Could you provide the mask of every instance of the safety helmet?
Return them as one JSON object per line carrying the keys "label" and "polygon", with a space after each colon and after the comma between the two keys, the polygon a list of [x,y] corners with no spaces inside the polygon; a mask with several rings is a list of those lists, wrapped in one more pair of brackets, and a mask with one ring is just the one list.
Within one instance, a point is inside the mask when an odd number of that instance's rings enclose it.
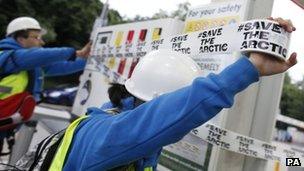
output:
{"label": "safety helmet", "polygon": [[13,20],[8,24],[6,32],[6,36],[7,36],[17,31],[31,29],[43,30],[42,29],[39,23],[36,19],[29,17],[19,17]]}
{"label": "safety helmet", "polygon": [[161,50],[153,51],[144,56],[139,62],[136,66],[131,77],[127,80],[125,84],[126,88],[131,94],[140,99],[146,101],[152,100],[154,98],[165,93],[168,93],[191,84],[193,79],[201,75],[201,71],[197,64],[188,56],[170,50],[162,49]]}

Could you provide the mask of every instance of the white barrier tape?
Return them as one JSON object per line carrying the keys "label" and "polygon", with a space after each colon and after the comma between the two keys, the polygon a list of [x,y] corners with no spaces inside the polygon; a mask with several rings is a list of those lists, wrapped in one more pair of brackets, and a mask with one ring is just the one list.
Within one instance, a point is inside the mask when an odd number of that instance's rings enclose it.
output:
{"label": "white barrier tape", "polygon": [[132,44],[124,44],[119,47],[104,46],[92,54],[94,56],[101,56],[102,58],[111,57],[115,57],[119,58],[124,57],[141,57],[150,51],[160,49],[170,49],[194,56],[205,54],[217,54],[230,53],[236,51],[245,52],[256,51],[270,54],[282,59],[285,59],[287,55],[287,51],[289,44],[290,33],[286,32],[282,27],[275,22],[268,20],[251,20],[237,24],[232,24],[207,30],[188,33],[174,36],[170,38],[165,38],[149,42],[137,42],[136,47]]}
{"label": "white barrier tape", "polygon": [[240,24],[232,24],[225,26],[215,28],[176,36],[170,39],[170,41],[165,41],[163,48],[170,48],[176,51],[180,51],[184,53],[193,55],[208,54],[213,53],[211,54],[231,53],[235,51],[246,52],[255,51],[267,53],[273,55],[282,59],[285,59],[287,55],[287,50],[289,43],[290,33],[286,32],[281,26],[276,23],[272,21],[266,20],[253,20],[244,22]]}
{"label": "white barrier tape", "polygon": [[116,47],[110,46],[105,44],[92,51],[92,55],[89,61],[90,65],[86,66],[94,66],[93,70],[96,69],[101,72],[113,82],[124,84],[127,77],[126,75],[122,75],[118,73],[117,68],[113,67],[105,63],[116,63],[111,61],[119,60],[122,58],[138,58],[143,56],[150,51],[161,49],[171,49],[182,53],[191,55],[193,57],[208,54],[216,54],[231,53],[235,51],[247,52],[254,51],[267,53],[275,56],[281,59],[285,59],[287,55],[287,50],[289,43],[290,34],[284,30],[281,26],[274,22],[269,20],[252,20],[244,22],[240,24],[232,24],[207,30],[178,35],[157,40],[131,43]]}
{"label": "white barrier tape", "polygon": [[110,68],[105,65],[101,63],[102,64],[97,65],[96,67],[98,68],[95,68],[110,80],[114,81],[115,82],[120,84],[124,84],[126,82],[126,78],[123,77],[116,72],[111,70]]}
{"label": "white barrier tape", "polygon": [[299,158],[302,164],[304,161],[304,153],[300,152],[290,148],[284,148],[256,139],[236,133],[219,127],[208,122],[202,126],[198,129],[194,129],[191,133],[197,136],[205,141],[217,146],[223,149],[241,154],[252,157],[268,160],[278,161],[283,164],[285,164],[286,158]]}

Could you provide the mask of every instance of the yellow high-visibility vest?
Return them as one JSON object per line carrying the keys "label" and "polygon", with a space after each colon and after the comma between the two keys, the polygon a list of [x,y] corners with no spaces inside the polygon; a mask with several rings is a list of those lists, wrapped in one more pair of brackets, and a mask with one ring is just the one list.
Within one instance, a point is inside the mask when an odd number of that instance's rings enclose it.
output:
{"label": "yellow high-visibility vest", "polygon": [[[29,77],[27,71],[20,71],[20,72],[8,75],[3,78],[1,78],[0,83],[0,99],[4,99],[12,95],[20,93],[25,91],[27,87],[29,81]],[[0,55],[2,52],[3,51],[0,51]]]}
{"label": "yellow high-visibility vest", "polygon": [[63,169],[64,163],[68,150],[73,139],[74,133],[76,129],[80,122],[87,118],[88,116],[85,115],[77,119],[69,125],[65,132],[63,139],[62,138],[61,143],[54,157],[50,167],[49,170],[50,171],[60,171]]}
{"label": "yellow high-visibility vest", "polygon": [[[83,115],[85,116],[82,116],[70,124],[66,130],[62,140],[60,146],[59,146],[50,166],[49,171],[61,171],[63,170],[65,158],[67,157],[67,153],[71,144],[73,139],[74,133],[77,127],[80,123],[80,122],[89,117],[87,115]],[[130,164],[126,169],[126,171],[135,171],[136,169],[134,164]],[[143,170],[146,171],[153,171],[153,168],[151,167],[147,167]]]}
{"label": "yellow high-visibility vest", "polygon": [[1,79],[0,84],[0,99],[4,99],[15,94],[17,94],[25,91],[27,87],[29,78],[28,75],[27,71],[22,71],[20,72],[15,74],[11,74]]}

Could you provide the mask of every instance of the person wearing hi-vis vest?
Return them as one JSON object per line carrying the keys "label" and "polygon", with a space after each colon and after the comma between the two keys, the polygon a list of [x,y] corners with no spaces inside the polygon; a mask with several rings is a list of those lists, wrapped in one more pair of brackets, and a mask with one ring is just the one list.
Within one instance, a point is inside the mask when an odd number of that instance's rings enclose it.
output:
{"label": "person wearing hi-vis vest", "polygon": [[[117,83],[111,83],[111,85],[108,89],[108,94],[110,101],[110,102],[105,103],[99,108],[102,110],[106,111],[106,113],[113,114],[115,115],[125,111],[131,110],[135,108],[135,102],[138,102],[134,96],[128,92],[125,86]],[[137,161],[138,165],[140,165],[147,171],[152,170],[156,170],[158,162],[158,158],[161,153],[162,148],[159,149],[159,150],[155,152],[151,155],[145,157],[140,160]]]}
{"label": "person wearing hi-vis vest", "polygon": [[[6,33],[6,37],[0,41],[0,106],[5,106],[0,109],[0,153],[1,153],[3,138],[13,135],[13,127],[30,119],[35,105],[34,103],[41,100],[40,94],[41,96],[43,77],[46,76],[53,76],[70,74],[84,69],[85,64],[90,50],[90,42],[80,50],[68,47],[52,48],[42,48],[44,42],[41,37],[43,33],[43,30],[36,19],[29,17],[18,17],[10,22],[7,27]],[[31,101],[32,97],[36,98]]]}
{"label": "person wearing hi-vis vest", "polygon": [[48,76],[67,75],[84,69],[85,63],[90,51],[90,42],[80,50],[69,47],[51,48],[42,48],[44,42],[42,39],[43,30],[39,23],[36,19],[29,17],[18,17],[10,22],[7,27],[6,34],[6,38],[0,41],[0,72],[2,80],[0,82],[0,89],[5,90],[10,90],[7,92],[4,91],[0,92],[0,99],[3,99],[17,93],[27,90],[33,94],[37,102],[39,101],[42,88],[43,77]]}
{"label": "person wearing hi-vis vest", "polygon": [[[251,84],[258,81],[259,77],[277,74],[284,72],[297,63],[296,53],[292,53],[287,60],[278,59],[269,54],[252,51],[248,55],[241,58],[218,74],[211,74],[205,78],[200,76],[200,70],[196,63],[189,57],[169,50],[159,50],[148,53],[137,65],[131,77],[126,81],[125,86],[128,92],[134,96],[133,107],[118,114],[114,111],[105,111],[98,108],[89,108],[86,115],[74,121],[65,131],[51,136],[39,144],[32,163],[27,163],[21,159],[15,166],[22,170],[32,168],[29,170],[72,171],[131,170],[154,170],[144,165],[143,159],[152,155],[159,151],[162,147],[180,140],[193,129],[208,121],[224,108],[228,108],[232,106],[235,95],[243,90]],[[291,22],[279,18],[275,20],[288,32],[295,30]],[[50,146],[46,142],[56,142]],[[57,141],[51,141],[55,136]],[[57,136],[63,132],[64,136]]]}

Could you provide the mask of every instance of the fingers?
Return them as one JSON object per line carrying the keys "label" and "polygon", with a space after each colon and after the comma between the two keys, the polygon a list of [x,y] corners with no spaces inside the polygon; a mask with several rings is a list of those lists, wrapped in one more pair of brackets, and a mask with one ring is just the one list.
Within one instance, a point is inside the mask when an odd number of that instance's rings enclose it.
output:
{"label": "fingers", "polygon": [[285,63],[284,67],[282,68],[283,70],[282,69],[283,72],[286,71],[297,63],[297,54],[294,52],[293,52]]}
{"label": "fingers", "polygon": [[88,57],[90,53],[92,42],[93,41],[89,41],[81,50],[81,53],[83,57]]}
{"label": "fingers", "polygon": [[280,26],[281,25],[287,32],[291,32],[296,30],[296,29],[293,25],[291,21],[292,20],[285,20],[279,17],[280,18],[274,18],[270,17],[267,19],[278,22]]}
{"label": "fingers", "polygon": [[84,46],[87,47],[91,47],[92,43],[92,41],[90,41]]}
{"label": "fingers", "polygon": [[293,66],[297,63],[297,55],[294,51],[290,56],[288,60],[287,59],[286,63],[288,67],[289,68]]}
{"label": "fingers", "polygon": [[90,51],[92,43],[92,41],[90,41],[86,44],[86,48],[89,52]]}
{"label": "fingers", "polygon": [[84,51],[88,51],[91,47],[91,42],[89,42],[80,50]]}
{"label": "fingers", "polygon": [[289,19],[286,20],[292,28],[293,31],[297,30],[296,29],[291,20]]}

